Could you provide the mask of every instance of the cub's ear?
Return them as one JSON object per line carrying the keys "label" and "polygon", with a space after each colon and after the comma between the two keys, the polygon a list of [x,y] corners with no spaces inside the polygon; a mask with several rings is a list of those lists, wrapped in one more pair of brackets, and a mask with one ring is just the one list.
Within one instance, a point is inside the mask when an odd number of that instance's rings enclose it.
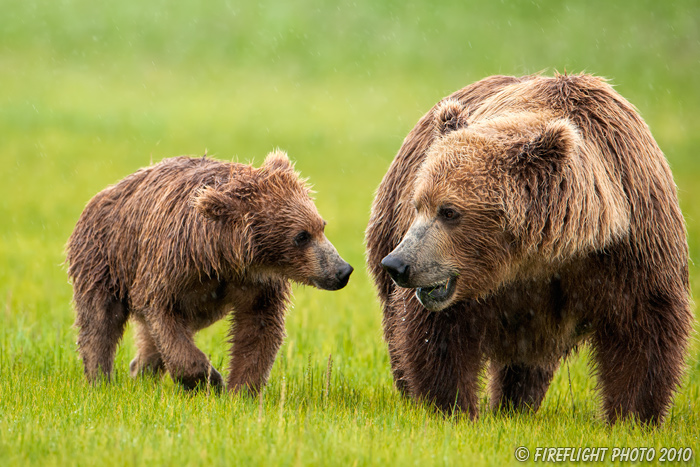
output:
{"label": "cub's ear", "polygon": [[231,215],[235,211],[234,201],[229,193],[220,190],[210,186],[205,186],[197,191],[191,202],[192,206],[199,212],[206,217],[215,221],[219,221]]}
{"label": "cub's ear", "polygon": [[434,112],[434,130],[437,135],[441,136],[461,128],[465,128],[467,125],[466,118],[463,114],[465,109],[462,103],[455,99],[449,98],[440,102],[437,106]]}
{"label": "cub's ear", "polygon": [[575,150],[580,141],[580,137],[577,129],[569,120],[563,119],[548,122],[542,132],[533,139],[523,145],[519,158],[521,161],[532,162],[542,161],[549,162],[567,159]]}
{"label": "cub's ear", "polygon": [[268,154],[262,166],[270,171],[288,171],[293,172],[294,168],[293,164],[290,160],[285,152],[279,149],[276,149]]}

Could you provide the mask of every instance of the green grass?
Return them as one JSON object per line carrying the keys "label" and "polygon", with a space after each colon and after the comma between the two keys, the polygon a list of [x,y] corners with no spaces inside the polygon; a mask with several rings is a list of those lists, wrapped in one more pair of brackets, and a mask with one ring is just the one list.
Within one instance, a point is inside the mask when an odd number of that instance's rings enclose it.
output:
{"label": "green grass", "polygon": [[[700,388],[699,344],[693,339],[688,375],[664,427],[651,431],[627,422],[608,428],[602,421],[585,351],[560,369],[538,414],[503,417],[484,409],[478,421],[440,418],[427,408],[402,399],[393,389],[377,300],[364,267],[363,235],[374,191],[402,141],[419,117],[443,96],[487,75],[585,70],[611,78],[619,91],[639,108],[673,167],[687,224],[692,259],[691,284],[695,297],[700,291],[700,160],[695,156],[700,143],[700,25],[700,5],[695,1],[487,2],[406,2],[361,0],[339,6],[309,1],[271,2],[60,1],[4,0],[0,12],[0,409],[0,465],[273,464],[405,465],[515,464],[515,447],[570,446],[694,447],[697,464]],[[115,380],[110,386],[88,387],[77,355],[63,247],[85,203],[96,192],[152,161],[180,154],[203,154],[259,164],[271,148],[285,148],[315,187],[318,207],[328,222],[327,235],[356,270],[347,288],[334,293],[298,287],[287,321],[287,337],[261,401],[244,397],[184,394],[168,379],[131,381],[126,370],[135,348],[130,328],[117,355]],[[222,371],[226,365],[226,322],[200,333],[198,343]]]}

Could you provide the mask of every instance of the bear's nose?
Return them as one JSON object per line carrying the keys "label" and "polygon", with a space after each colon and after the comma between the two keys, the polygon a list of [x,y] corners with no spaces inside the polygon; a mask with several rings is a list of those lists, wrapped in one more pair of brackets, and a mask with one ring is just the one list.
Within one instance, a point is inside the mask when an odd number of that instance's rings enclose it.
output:
{"label": "bear's nose", "polygon": [[404,262],[401,258],[390,254],[384,258],[381,262],[382,267],[388,272],[397,285],[404,287],[407,285],[409,276],[409,265]]}
{"label": "bear's nose", "polygon": [[339,289],[344,287],[348,282],[350,276],[354,269],[349,263],[345,263],[339,270],[336,274],[336,278],[338,282]]}

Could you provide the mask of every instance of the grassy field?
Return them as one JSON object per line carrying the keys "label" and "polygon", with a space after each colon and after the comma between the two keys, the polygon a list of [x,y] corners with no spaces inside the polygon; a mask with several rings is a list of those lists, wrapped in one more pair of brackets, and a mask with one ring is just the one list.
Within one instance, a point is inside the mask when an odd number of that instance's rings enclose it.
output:
{"label": "grassy field", "polygon": [[[695,155],[700,144],[700,5],[695,1],[659,2],[649,1],[421,2],[361,0],[339,6],[309,1],[167,1],[4,0],[0,9],[0,407],[0,465],[210,465],[489,465],[516,464],[514,449],[549,446],[690,447],[700,456],[700,370],[698,337],[693,340],[686,379],[664,427],[652,431],[624,422],[608,428],[601,420],[586,350],[561,367],[538,414],[506,417],[483,411],[477,422],[442,418],[426,408],[400,398],[393,388],[380,323],[380,309],[364,266],[363,236],[374,191],[406,134],[423,114],[443,96],[487,75],[581,70],[608,77],[642,113],[673,168],[688,226],[693,293],[700,293],[700,159]],[[127,366],[135,351],[130,328],[118,352],[113,385],[88,387],[76,350],[70,287],[66,276],[63,247],[85,203],[98,191],[148,163],[179,154],[204,154],[258,164],[274,146],[286,149],[315,187],[319,210],[328,222],[327,235],[356,270],[348,286],[337,293],[298,287],[287,321],[287,336],[262,399],[183,393],[168,379],[131,381]],[[220,370],[226,366],[225,322],[200,333],[198,343]]]}

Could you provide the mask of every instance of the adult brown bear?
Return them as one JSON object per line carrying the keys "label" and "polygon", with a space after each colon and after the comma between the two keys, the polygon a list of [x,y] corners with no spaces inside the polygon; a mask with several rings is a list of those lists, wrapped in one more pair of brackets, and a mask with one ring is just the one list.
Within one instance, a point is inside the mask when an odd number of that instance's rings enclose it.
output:
{"label": "adult brown bear", "polygon": [[683,373],[685,353],[693,319],[689,304],[688,254],[684,223],[678,204],[676,190],[667,161],[637,111],[602,79],[588,75],[559,75],[555,76],[489,77],[450,95],[431,109],[408,135],[378,189],[366,235],[369,263],[384,310],[383,324],[396,386],[411,396],[432,401],[442,410],[460,409],[476,416],[478,376],[485,363],[489,362],[491,401],[495,407],[538,408],[561,360],[576,345],[587,340],[592,346],[607,420],[633,415],[643,422],[662,422]]}
{"label": "adult brown bear", "polygon": [[232,313],[231,356],[227,389],[237,391],[245,387],[254,392],[264,385],[284,336],[284,316],[290,297],[290,280],[333,291],[346,285],[353,268],[343,260],[323,233],[325,224],[311,199],[308,188],[283,151],[271,153],[260,168],[202,158],[175,157],[139,171],[97,194],[86,206],[67,245],[69,274],[73,281],[79,349],[87,377],[92,381],[101,374],[111,376],[115,351],[129,316],[136,320],[138,353],[130,366],[132,377],[147,372],[169,371],[173,379],[189,389],[206,383],[221,388],[224,380],[194,343],[193,333]]}

